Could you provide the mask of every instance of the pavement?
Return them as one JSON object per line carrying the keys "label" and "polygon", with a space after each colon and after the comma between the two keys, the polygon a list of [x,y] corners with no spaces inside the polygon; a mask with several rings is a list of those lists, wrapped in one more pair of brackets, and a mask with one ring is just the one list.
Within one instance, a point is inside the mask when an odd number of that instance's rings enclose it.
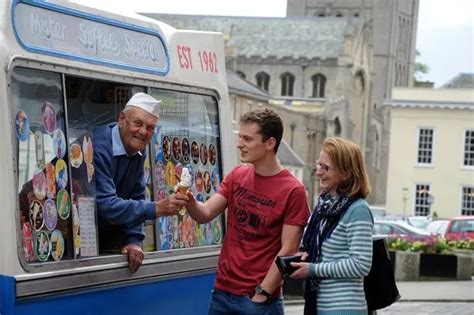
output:
{"label": "pavement", "polygon": [[[382,310],[377,310],[377,315],[414,314],[418,314],[422,315],[429,314],[439,314],[474,315],[474,279],[470,281],[429,281],[407,282],[396,282],[401,296],[401,300]],[[295,315],[303,314],[303,309],[304,301],[300,299],[285,300],[285,311],[286,315]]]}

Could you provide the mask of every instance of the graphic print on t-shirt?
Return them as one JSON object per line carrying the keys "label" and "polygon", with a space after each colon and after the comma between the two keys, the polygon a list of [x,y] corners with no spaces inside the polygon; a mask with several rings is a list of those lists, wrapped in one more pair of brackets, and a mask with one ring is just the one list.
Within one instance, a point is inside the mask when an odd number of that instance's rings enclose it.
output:
{"label": "graphic print on t-shirt", "polygon": [[253,241],[265,237],[265,231],[268,231],[268,225],[275,220],[276,220],[279,214],[275,213],[276,201],[270,197],[257,191],[254,191],[238,183],[234,183],[235,213],[236,219],[235,224],[230,226],[230,227],[234,229],[239,240],[244,241]]}

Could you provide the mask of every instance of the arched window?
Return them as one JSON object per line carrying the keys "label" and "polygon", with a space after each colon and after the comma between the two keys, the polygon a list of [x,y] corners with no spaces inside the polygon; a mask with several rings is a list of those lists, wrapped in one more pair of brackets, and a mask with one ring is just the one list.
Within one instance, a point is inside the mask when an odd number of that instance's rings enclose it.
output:
{"label": "arched window", "polygon": [[326,77],[322,74],[319,73],[314,75],[311,78],[313,86],[312,95],[312,97],[321,97],[321,98],[325,97],[325,91]]}
{"label": "arched window", "polygon": [[280,76],[281,82],[281,95],[284,96],[293,96],[293,91],[295,76],[287,71]]}
{"label": "arched window", "polygon": [[342,128],[341,129],[341,124],[338,117],[336,117],[335,120],[334,125],[335,123],[334,135],[338,137],[341,136]]}
{"label": "arched window", "polygon": [[268,92],[269,88],[270,75],[265,72],[258,72],[255,77],[258,88],[259,87],[264,90]]}
{"label": "arched window", "polygon": [[242,71],[236,71],[236,74],[243,79],[247,79],[246,78],[245,72],[244,74]]}
{"label": "arched window", "polygon": [[358,95],[362,95],[364,93],[365,89],[365,84],[364,77],[361,71],[358,71],[355,76],[354,85],[355,90]]}

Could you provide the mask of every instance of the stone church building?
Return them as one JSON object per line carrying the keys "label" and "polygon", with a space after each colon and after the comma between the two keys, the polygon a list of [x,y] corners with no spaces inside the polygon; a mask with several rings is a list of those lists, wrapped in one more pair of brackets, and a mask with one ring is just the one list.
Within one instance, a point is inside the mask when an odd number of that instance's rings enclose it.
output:
{"label": "stone church building", "polygon": [[[288,0],[287,17],[283,18],[178,15],[147,13],[142,14],[158,19],[179,29],[191,29],[223,32],[226,43],[226,61],[227,67],[271,96],[269,104],[281,114],[285,125],[284,139],[306,163],[304,181],[310,193],[311,202],[318,191],[317,180],[314,175],[316,161],[318,157],[322,140],[326,137],[336,135],[350,139],[359,144],[364,151],[373,190],[369,202],[380,204],[385,204],[386,171],[386,149],[389,145],[384,143],[389,130],[384,121],[384,116],[379,108],[385,98],[389,98],[393,86],[409,86],[412,82],[415,52],[414,46],[418,11],[418,0],[335,0],[331,1],[317,0]],[[234,116],[251,108],[233,108]]]}

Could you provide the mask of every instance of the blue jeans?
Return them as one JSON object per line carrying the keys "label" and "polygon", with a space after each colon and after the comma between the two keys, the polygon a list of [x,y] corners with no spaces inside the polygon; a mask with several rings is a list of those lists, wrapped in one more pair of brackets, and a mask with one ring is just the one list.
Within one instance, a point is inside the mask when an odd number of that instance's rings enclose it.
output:
{"label": "blue jeans", "polygon": [[209,315],[219,315],[223,314],[242,315],[252,314],[265,315],[284,315],[284,305],[282,297],[267,302],[259,303],[253,302],[249,296],[241,296],[228,293],[218,289],[214,288],[212,292],[209,310]]}

